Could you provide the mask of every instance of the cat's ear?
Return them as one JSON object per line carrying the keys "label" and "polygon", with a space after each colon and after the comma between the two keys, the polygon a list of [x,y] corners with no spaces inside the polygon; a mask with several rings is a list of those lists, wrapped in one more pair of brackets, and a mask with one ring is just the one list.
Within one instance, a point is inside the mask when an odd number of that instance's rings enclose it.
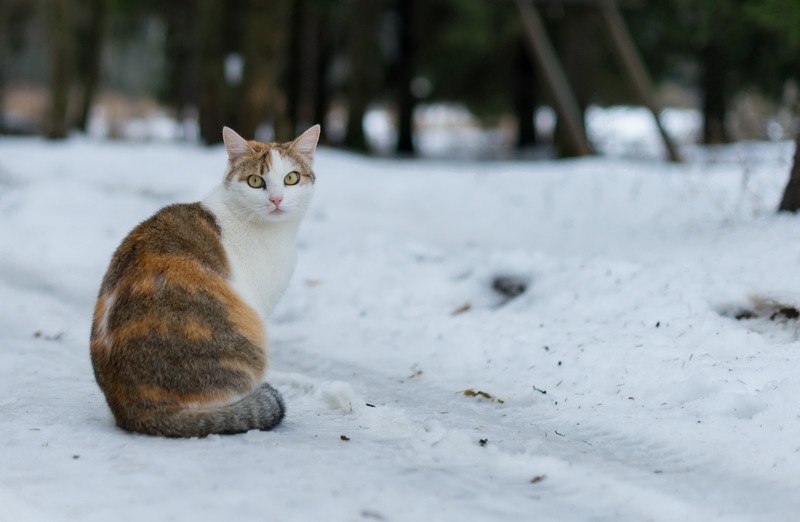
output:
{"label": "cat's ear", "polygon": [[222,133],[224,142],[228,156],[229,163],[232,165],[245,154],[254,152],[253,150],[243,138],[229,127],[225,126]]}
{"label": "cat's ear", "polygon": [[305,158],[309,163],[313,163],[313,158],[320,135],[321,128],[318,123],[307,130],[293,141],[290,146],[291,149]]}

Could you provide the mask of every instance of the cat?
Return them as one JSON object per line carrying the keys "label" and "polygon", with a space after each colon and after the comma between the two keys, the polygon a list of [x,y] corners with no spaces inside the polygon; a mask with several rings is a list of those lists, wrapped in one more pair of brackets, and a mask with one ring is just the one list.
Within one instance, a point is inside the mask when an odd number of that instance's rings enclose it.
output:
{"label": "cat", "polygon": [[317,124],[289,143],[263,143],[245,140],[227,126],[222,130],[228,161],[223,182],[199,203],[169,205],[133,229],[114,253],[102,283],[92,319],[90,348],[94,374],[119,427],[129,431],[171,437],[196,437],[244,432],[253,429],[268,430],[278,425],[285,415],[281,394],[262,380],[266,369],[265,321],[286,289],[296,261],[296,233],[311,199],[315,180],[313,162],[320,131]]}

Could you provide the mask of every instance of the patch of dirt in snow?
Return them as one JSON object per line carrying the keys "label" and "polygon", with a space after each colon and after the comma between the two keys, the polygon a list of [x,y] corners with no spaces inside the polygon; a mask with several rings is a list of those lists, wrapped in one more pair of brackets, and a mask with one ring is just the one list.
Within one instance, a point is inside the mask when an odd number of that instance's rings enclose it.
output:
{"label": "patch of dirt in snow", "polygon": [[736,305],[721,306],[716,309],[721,316],[735,320],[748,330],[759,334],[770,342],[784,344],[800,340],[800,311],[798,305],[779,302],[771,299],[753,295],[749,300],[749,305],[744,306]]}

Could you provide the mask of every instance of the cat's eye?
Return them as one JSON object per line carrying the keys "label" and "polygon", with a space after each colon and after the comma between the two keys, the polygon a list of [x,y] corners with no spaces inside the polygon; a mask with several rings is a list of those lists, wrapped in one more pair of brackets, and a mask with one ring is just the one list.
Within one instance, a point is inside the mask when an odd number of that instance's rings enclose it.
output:
{"label": "cat's eye", "polygon": [[298,172],[292,171],[285,176],[284,181],[285,185],[290,186],[292,185],[296,185],[300,180],[300,175]]}
{"label": "cat's eye", "polygon": [[247,178],[247,182],[250,187],[255,188],[262,188],[264,185],[264,179],[259,176],[255,175],[251,175]]}

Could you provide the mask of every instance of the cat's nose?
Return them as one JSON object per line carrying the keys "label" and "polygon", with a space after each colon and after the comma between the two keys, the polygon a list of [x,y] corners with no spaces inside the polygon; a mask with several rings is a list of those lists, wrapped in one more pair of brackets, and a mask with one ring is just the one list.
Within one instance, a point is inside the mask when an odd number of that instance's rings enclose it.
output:
{"label": "cat's nose", "polygon": [[283,199],[283,197],[281,196],[274,195],[269,197],[269,201],[271,202],[277,207],[279,206]]}

